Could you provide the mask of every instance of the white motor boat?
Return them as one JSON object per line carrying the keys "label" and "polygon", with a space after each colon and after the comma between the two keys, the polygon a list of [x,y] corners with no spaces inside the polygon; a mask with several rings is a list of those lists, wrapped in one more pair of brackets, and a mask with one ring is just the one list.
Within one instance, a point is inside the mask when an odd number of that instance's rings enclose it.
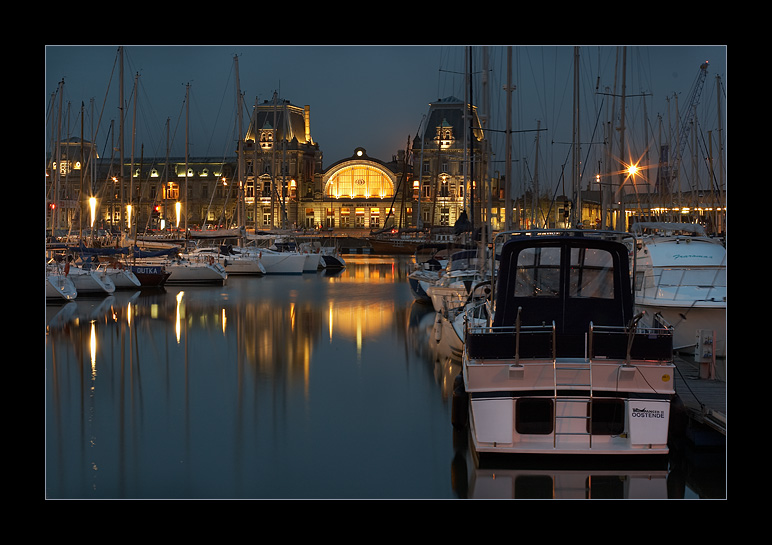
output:
{"label": "white motor boat", "polygon": [[50,272],[46,270],[46,298],[47,302],[66,302],[74,300],[77,296],[77,291],[73,282],[69,277],[61,273],[54,271]]}
{"label": "white motor boat", "polygon": [[655,222],[641,222],[633,225],[632,231],[637,240],[634,289],[636,310],[646,311],[641,323],[652,328],[659,323],[671,325],[674,331],[674,349],[692,354],[702,338],[712,339],[712,349],[715,356],[724,357],[726,349],[726,249],[720,241],[708,237],[700,225],[694,224]]}
{"label": "white motor boat", "polygon": [[[509,239],[502,245],[497,279],[490,300],[467,306],[462,369],[453,398],[453,426],[468,427],[477,459],[499,455],[533,455],[543,462],[567,458],[583,461],[588,456],[624,456],[626,460],[643,459],[662,464],[667,464],[670,404],[676,393],[671,329],[640,327],[640,315],[634,315],[628,247],[622,241],[631,234],[583,230],[508,232],[496,236]],[[482,311],[489,307],[484,325],[472,313]]]}

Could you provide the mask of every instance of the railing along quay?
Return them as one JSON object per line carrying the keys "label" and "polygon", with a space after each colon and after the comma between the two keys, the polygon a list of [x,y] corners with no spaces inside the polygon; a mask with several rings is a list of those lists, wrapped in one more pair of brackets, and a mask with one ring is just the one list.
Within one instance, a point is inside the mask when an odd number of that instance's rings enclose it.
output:
{"label": "railing along quay", "polygon": [[726,436],[726,381],[713,378],[705,378],[705,370],[691,358],[676,355],[674,359],[677,370],[676,375],[676,391],[683,402],[688,415],[691,420],[709,427]]}

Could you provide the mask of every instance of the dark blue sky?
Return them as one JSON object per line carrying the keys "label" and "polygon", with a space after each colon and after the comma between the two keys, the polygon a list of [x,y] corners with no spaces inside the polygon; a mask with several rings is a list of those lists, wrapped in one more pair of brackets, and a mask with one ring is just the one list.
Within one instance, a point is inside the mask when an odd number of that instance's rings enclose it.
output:
{"label": "dark blue sky", "polygon": [[[357,146],[365,147],[370,155],[387,161],[414,136],[430,102],[453,94],[463,99],[464,46],[260,46],[238,45],[202,46],[125,46],[124,73],[125,96],[128,101],[139,72],[135,157],[143,143],[145,156],[165,155],[165,124],[169,117],[173,141],[172,155],[184,155],[185,125],[184,101],[186,84],[190,83],[190,155],[233,156],[235,129],[234,55],[238,55],[240,85],[248,111],[257,100],[271,100],[274,90],[297,106],[311,106],[311,134],[324,153],[324,166],[351,155]],[[683,110],[703,60],[711,62],[698,112],[702,131],[716,130],[716,74],[726,89],[726,46],[636,46],[627,48],[627,95],[647,93],[645,106],[642,98],[627,98],[629,143],[644,148],[644,132],[650,141],[654,124],[675,120],[675,93]],[[514,47],[514,129],[533,130],[540,122],[540,162],[545,161],[540,176],[556,178],[565,160],[566,142],[572,141],[573,47],[567,46]],[[101,120],[96,142],[102,156],[110,154],[109,123],[118,117],[117,46],[47,46],[45,59],[46,143],[50,138],[51,95],[64,78],[64,104],[70,103],[69,122],[64,124],[64,135],[80,136],[80,102],[85,102],[85,138],[90,141],[91,127]],[[595,92],[614,85],[614,60],[619,48],[608,46],[582,46],[580,50],[581,140],[589,143],[608,104]],[[491,128],[505,129],[506,46],[489,47]],[[531,157],[536,133],[520,133],[514,157]],[[476,103],[482,107],[479,71],[482,67],[482,47],[474,47],[473,71],[477,72]],[[126,139],[127,157],[131,146],[133,103],[127,111]],[[644,110],[649,120],[647,128],[642,122]],[[621,94],[621,75],[616,88]]]}

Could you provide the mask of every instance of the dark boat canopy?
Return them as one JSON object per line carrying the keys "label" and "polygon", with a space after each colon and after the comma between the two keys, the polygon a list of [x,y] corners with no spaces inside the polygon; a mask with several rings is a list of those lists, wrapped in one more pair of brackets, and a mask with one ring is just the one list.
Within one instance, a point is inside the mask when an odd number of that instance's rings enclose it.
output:
{"label": "dark boat canopy", "polygon": [[504,243],[501,252],[500,265],[495,293],[495,307],[494,326],[514,326],[520,309],[521,326],[551,325],[554,321],[557,335],[576,335],[578,344],[588,330],[590,324],[606,326],[627,326],[634,315],[628,248],[617,240],[571,234],[556,234],[543,236],[517,236]]}

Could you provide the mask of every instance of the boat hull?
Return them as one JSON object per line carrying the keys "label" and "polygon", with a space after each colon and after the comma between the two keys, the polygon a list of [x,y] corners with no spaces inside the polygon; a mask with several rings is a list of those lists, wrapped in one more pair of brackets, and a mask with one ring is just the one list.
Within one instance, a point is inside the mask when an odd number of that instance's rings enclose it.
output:
{"label": "boat hull", "polygon": [[47,302],[67,302],[76,299],[77,295],[77,291],[74,284],[67,276],[51,274],[46,276],[46,298]]}
{"label": "boat hull", "polygon": [[259,259],[246,257],[233,259],[231,256],[225,259],[225,270],[228,275],[248,275],[253,276],[266,274],[266,270]]}
{"label": "boat hull", "polygon": [[[619,363],[592,364],[592,395],[578,386],[554,395],[553,362],[527,363],[515,368],[510,361],[497,364],[489,361],[484,364],[467,363],[464,367],[464,381],[469,407],[468,422],[475,451],[480,454],[581,455],[632,455],[667,456],[671,398],[675,395],[673,388],[674,367],[670,365],[654,365],[634,367],[624,371],[619,371]],[[556,365],[567,370],[578,368],[582,362],[571,360],[558,360]],[[654,393],[648,385],[649,381],[658,389]],[[591,431],[588,417],[593,414]],[[621,390],[617,384],[627,384]]]}
{"label": "boat hull", "polygon": [[67,275],[72,281],[79,295],[103,295],[112,294],[115,290],[115,285],[107,273],[103,270],[84,270],[78,267],[71,267]]}
{"label": "boat hull", "polygon": [[260,256],[260,260],[265,269],[265,274],[302,274],[305,266],[305,256],[302,254],[295,254],[287,252],[277,252],[273,253],[263,252]]}
{"label": "boat hull", "polygon": [[637,301],[636,306],[637,311],[644,311],[644,316],[640,322],[646,327],[657,327],[657,315],[661,316],[667,324],[673,327],[673,350],[689,354],[694,354],[699,340],[704,332],[710,332],[713,339],[713,352],[716,357],[726,357],[726,306],[722,303],[696,303],[692,306],[668,305],[657,302]]}
{"label": "boat hull", "polygon": [[141,287],[142,284],[135,274],[131,270],[121,269],[113,269],[107,271],[107,274],[114,283],[116,289],[135,289]]}
{"label": "boat hull", "polygon": [[228,277],[223,266],[217,263],[212,264],[204,263],[173,263],[165,267],[170,274],[166,281],[167,285],[192,284],[208,284],[223,285]]}
{"label": "boat hull", "polygon": [[161,265],[154,266],[138,265],[134,265],[129,267],[130,269],[140,282],[141,287],[162,287],[166,282],[170,274]]}

